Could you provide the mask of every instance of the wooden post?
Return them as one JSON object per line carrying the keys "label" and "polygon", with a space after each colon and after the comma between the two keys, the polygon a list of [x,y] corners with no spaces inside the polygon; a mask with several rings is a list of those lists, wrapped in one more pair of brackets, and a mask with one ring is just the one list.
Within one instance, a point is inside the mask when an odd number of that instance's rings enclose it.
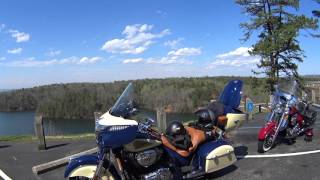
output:
{"label": "wooden post", "polygon": [[34,126],[36,135],[39,141],[38,149],[41,150],[46,150],[46,143],[44,130],[43,123],[43,119],[42,115],[36,115],[35,118],[35,122]]}
{"label": "wooden post", "polygon": [[273,95],[270,95],[269,98],[269,104],[272,104],[273,100]]}
{"label": "wooden post", "polygon": [[260,104],[258,105],[259,113],[263,112],[262,111],[262,105]]}
{"label": "wooden post", "polygon": [[306,93],[306,92],[302,90],[301,93],[301,97],[305,97]]}
{"label": "wooden post", "polygon": [[312,102],[315,103],[316,103],[316,94],[314,89],[311,90],[312,94]]}
{"label": "wooden post", "polygon": [[94,117],[95,121],[101,117],[102,113],[103,112],[94,112]]}
{"label": "wooden post", "polygon": [[96,130],[97,124],[97,120],[102,116],[102,112],[94,112],[94,125]]}
{"label": "wooden post", "polygon": [[164,108],[157,108],[157,127],[158,127],[160,131],[164,132],[166,129],[167,125],[166,116],[166,111],[165,113]]}
{"label": "wooden post", "polygon": [[317,98],[317,102],[314,103],[319,104],[320,98],[320,87],[318,87],[318,92],[317,96],[318,94]]}

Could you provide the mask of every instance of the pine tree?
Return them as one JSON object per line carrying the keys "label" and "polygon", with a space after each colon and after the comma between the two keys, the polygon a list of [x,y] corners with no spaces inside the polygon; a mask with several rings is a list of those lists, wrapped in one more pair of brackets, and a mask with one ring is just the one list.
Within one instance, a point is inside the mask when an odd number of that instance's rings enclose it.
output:
{"label": "pine tree", "polygon": [[299,81],[298,67],[297,62],[303,62],[304,54],[303,50],[300,47],[298,39],[301,30],[316,30],[318,27],[316,18],[308,17],[304,15],[298,14],[299,6],[299,0],[236,0],[236,3],[243,7],[244,11],[243,13],[250,16],[249,22],[241,23],[240,25],[244,30],[244,36],[243,40],[247,41],[253,34],[257,34],[258,39],[256,43],[252,45],[252,49],[248,52],[252,55],[261,57],[260,61],[258,65],[259,70],[253,72],[257,74],[265,74],[268,78],[267,82],[268,88],[272,93],[273,89],[273,85],[277,83],[280,76],[284,75],[287,76],[293,76]]}
{"label": "pine tree", "polygon": [[[314,16],[320,18],[320,10],[313,10],[312,12]],[[320,0],[316,0],[316,2],[320,4]]]}

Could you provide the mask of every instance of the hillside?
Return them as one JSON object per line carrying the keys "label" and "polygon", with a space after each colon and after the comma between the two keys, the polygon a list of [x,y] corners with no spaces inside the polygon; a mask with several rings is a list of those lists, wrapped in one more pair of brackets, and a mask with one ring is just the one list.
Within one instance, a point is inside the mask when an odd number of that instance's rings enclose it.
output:
{"label": "hillside", "polygon": [[0,89],[0,93],[2,92],[11,91],[9,89]]}
{"label": "hillside", "polygon": [[[0,93],[0,111],[6,111],[10,112],[19,111],[35,111],[42,114],[46,117],[55,118],[92,118],[93,111],[105,111],[111,107],[117,98],[129,82],[129,81],[118,81],[111,83],[83,83],[55,84],[25,89],[14,90]],[[200,78],[178,78],[156,79],[149,79],[130,81],[134,84],[138,103],[142,108],[153,109],[163,106],[169,107],[172,112],[193,112],[197,107],[205,104],[211,99],[217,99],[225,84],[232,79],[239,79],[243,80],[245,85],[243,94],[248,95],[252,98],[254,102],[266,102],[268,98],[267,93],[264,89],[265,84],[265,80],[261,78],[243,77],[204,77]]]}

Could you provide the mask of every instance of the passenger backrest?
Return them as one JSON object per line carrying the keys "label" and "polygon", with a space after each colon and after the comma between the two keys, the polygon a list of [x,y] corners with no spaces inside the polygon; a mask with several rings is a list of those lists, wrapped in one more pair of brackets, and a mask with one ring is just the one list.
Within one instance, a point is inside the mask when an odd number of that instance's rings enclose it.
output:
{"label": "passenger backrest", "polygon": [[240,80],[232,80],[228,82],[228,83],[225,87],[222,93],[220,94],[219,101],[220,102],[225,105],[225,114],[233,112],[233,109],[236,109],[240,105],[241,97],[243,82]]}

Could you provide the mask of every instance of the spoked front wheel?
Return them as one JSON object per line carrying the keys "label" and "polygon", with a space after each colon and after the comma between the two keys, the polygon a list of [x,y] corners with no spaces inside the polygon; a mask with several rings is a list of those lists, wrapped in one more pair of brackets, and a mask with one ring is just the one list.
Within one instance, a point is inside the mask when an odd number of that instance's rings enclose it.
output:
{"label": "spoked front wheel", "polygon": [[258,143],[258,151],[259,153],[263,153],[269,151],[272,147],[274,143],[273,142],[273,136],[271,135],[267,135],[267,137],[263,140],[259,140]]}

